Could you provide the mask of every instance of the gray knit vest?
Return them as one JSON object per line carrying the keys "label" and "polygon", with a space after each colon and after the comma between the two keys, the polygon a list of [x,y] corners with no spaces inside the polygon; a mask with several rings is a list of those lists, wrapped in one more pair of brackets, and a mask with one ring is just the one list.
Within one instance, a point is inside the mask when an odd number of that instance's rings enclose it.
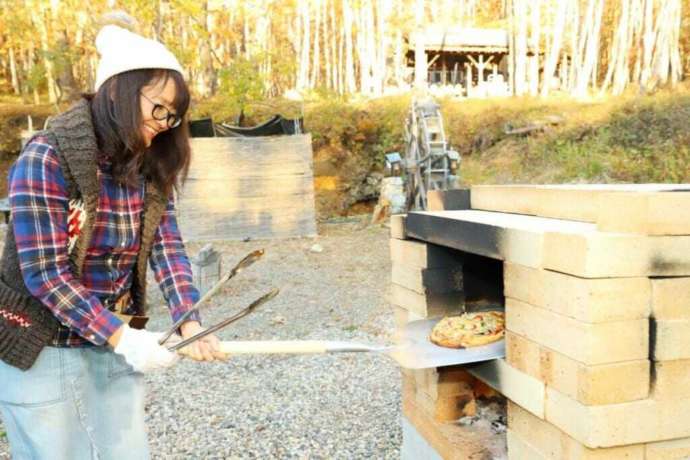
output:
{"label": "gray knit vest", "polygon": [[[83,98],[67,111],[52,119],[46,130],[35,134],[47,138],[49,144],[55,148],[67,186],[69,199],[83,199],[86,218],[75,247],[70,254],[70,265],[74,276],[80,280],[87,251],[90,245],[99,198],[99,186],[97,176],[97,157],[98,151],[89,102]],[[20,269],[12,224],[8,226],[4,249],[0,262],[0,359],[13,366],[25,370],[31,367],[42,349],[51,342],[60,328],[65,328],[40,300],[32,296],[26,287]],[[166,207],[167,197],[153,183],[147,182],[145,188],[144,206],[140,231],[140,248],[135,266],[131,292],[137,314],[146,314],[146,271],[155,233]]]}

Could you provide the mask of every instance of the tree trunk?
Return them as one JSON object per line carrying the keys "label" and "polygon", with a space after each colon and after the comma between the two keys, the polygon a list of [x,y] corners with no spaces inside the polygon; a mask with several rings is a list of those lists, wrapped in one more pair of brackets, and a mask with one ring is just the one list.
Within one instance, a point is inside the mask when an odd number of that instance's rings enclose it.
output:
{"label": "tree trunk", "polygon": [[679,77],[675,75],[671,77],[672,65],[676,71],[680,71],[679,67],[674,66],[672,61],[674,54],[678,53],[677,36],[680,30],[680,4],[679,0],[666,0],[662,5],[660,10],[657,15],[656,36],[654,55],[652,62],[653,74],[653,79],[654,83],[666,84],[672,78],[675,82]]}
{"label": "tree trunk", "polygon": [[583,97],[587,95],[589,86],[596,78],[595,71],[598,60],[599,48],[599,40],[603,7],[603,0],[589,0],[585,21],[583,25],[580,46],[583,53],[582,59],[577,70],[577,79],[574,96]]}
{"label": "tree trunk", "polygon": [[415,7],[415,33],[414,37],[415,47],[415,88],[423,90],[427,88],[427,58],[425,49],[424,30],[424,0],[416,0]]}
{"label": "tree trunk", "polygon": [[[78,85],[74,77],[73,68],[73,63],[69,53],[62,54],[61,63],[58,69],[57,83],[60,90],[60,99],[66,101],[73,101],[78,98],[80,93]],[[69,42],[69,38],[66,30],[63,30],[57,43],[60,50],[69,50],[72,46]]]}
{"label": "tree trunk", "polygon": [[[29,74],[33,73],[33,69],[37,60],[36,55],[34,44],[30,44],[29,52],[28,65],[28,72]],[[40,104],[40,100],[37,82],[32,81],[31,89],[33,96],[34,104]]]}
{"label": "tree trunk", "polygon": [[682,77],[683,71],[680,50],[680,38],[682,19],[682,6],[679,0],[675,0],[675,20],[671,27],[672,27],[671,36],[669,42],[671,56],[670,61],[670,66],[671,82],[674,87]]}
{"label": "tree trunk", "polygon": [[366,24],[366,19],[365,17],[368,12],[366,5],[367,0],[364,0],[356,16],[356,28],[357,32],[355,37],[357,54],[359,61],[360,91],[365,94],[371,94],[371,78],[370,55],[368,48],[368,39],[367,34],[369,31]]}
{"label": "tree trunk", "polygon": [[308,78],[309,74],[310,52],[310,21],[309,0],[300,0],[299,4],[301,12],[302,23],[302,37],[300,66],[300,70],[298,82],[298,89],[303,89],[307,88],[309,83]]}
{"label": "tree trunk", "polygon": [[325,72],[324,76],[325,80],[324,86],[329,89],[333,89],[332,80],[331,44],[330,40],[332,33],[329,29],[330,25],[328,13],[329,0],[324,0],[322,3],[322,13],[323,35],[323,51],[325,64],[324,68]]}
{"label": "tree trunk", "polygon": [[643,35],[642,41],[643,47],[643,51],[642,64],[640,74],[640,85],[644,88],[646,88],[651,79],[652,71],[652,62],[655,40],[655,36],[653,27],[654,15],[654,0],[645,0],[645,5]]}
{"label": "tree trunk", "polygon": [[16,61],[13,47],[9,46],[9,64],[11,80],[11,84],[14,92],[16,95],[20,95],[21,93],[18,75]]}
{"label": "tree trunk", "polygon": [[300,88],[301,61],[302,49],[302,36],[301,15],[301,11],[298,4],[295,15],[288,20],[288,38],[290,41],[294,50],[294,58],[297,64],[294,69],[294,77],[293,88]]}
{"label": "tree trunk", "polygon": [[547,51],[546,49],[547,57],[544,66],[544,70],[541,91],[541,95],[545,97],[549,94],[560,54],[561,54],[563,33],[568,6],[568,2],[564,1],[559,1],[555,21],[552,30],[551,38]]}
{"label": "tree trunk", "polygon": [[527,7],[526,0],[513,0],[513,15],[515,39],[515,68],[514,73],[515,95],[524,95],[527,91],[527,25],[528,21],[527,16]]}
{"label": "tree trunk", "polygon": [[395,33],[395,40],[393,60],[395,84],[399,89],[405,85],[405,77],[404,73],[405,69],[405,63],[403,35],[401,30],[398,27]]}
{"label": "tree trunk", "polygon": [[[208,1],[204,1],[203,5],[202,14],[200,21],[203,26],[203,35],[199,41],[199,48],[200,65],[198,82],[199,91],[202,96],[207,97],[215,93],[217,88],[216,81],[216,76],[212,59],[210,39],[212,27],[212,19],[209,14],[208,7]],[[248,31],[244,30],[243,43],[246,43]]]}
{"label": "tree trunk", "polygon": [[317,87],[320,79],[320,53],[321,55],[320,45],[321,9],[320,0],[312,0],[312,4],[315,10],[314,37],[314,47],[313,51],[311,73],[309,87],[313,88]]}
{"label": "tree trunk", "polygon": [[249,21],[247,20],[246,3],[241,3],[242,7],[242,41],[241,39],[243,55],[246,60],[250,60],[250,54],[248,45],[247,41],[249,40]]}
{"label": "tree trunk", "polygon": [[[621,94],[624,90],[631,80],[631,71],[630,67],[631,57],[633,53],[633,47],[635,32],[635,23],[638,22],[641,24],[641,19],[642,5],[640,0],[632,0],[628,8],[627,30],[624,38],[625,42],[624,50],[622,58],[619,58],[618,66],[615,71],[613,85],[612,89],[614,94]],[[639,50],[635,50],[637,53]]]}
{"label": "tree trunk", "polygon": [[600,91],[606,91],[611,84],[613,84],[612,90],[614,94],[620,94],[625,87],[629,78],[629,72],[628,57],[630,52],[631,38],[631,9],[636,6],[630,4],[630,0],[621,0],[619,20],[615,31],[610,53],[607,72]]}
{"label": "tree trunk", "polygon": [[367,57],[369,85],[368,94],[372,95],[376,95],[377,77],[376,72],[377,58],[376,35],[376,31],[374,17],[374,0],[366,0],[365,3],[366,7],[362,18],[365,26],[366,32],[364,35],[364,47]]}
{"label": "tree trunk", "polygon": [[383,84],[383,76],[385,73],[385,69],[381,69],[380,64],[381,53],[384,40],[381,34],[382,23],[380,24],[382,17],[381,4],[381,0],[369,0],[369,11],[367,15],[367,24],[369,28],[369,32],[367,38],[367,47],[370,57],[369,59],[371,72],[371,94],[376,95],[382,94]]}
{"label": "tree trunk", "polygon": [[339,27],[339,34],[340,40],[338,44],[337,67],[338,78],[337,85],[339,94],[345,94],[347,90],[346,89],[345,76],[346,72],[344,59],[345,51],[345,30],[341,22],[341,27]]}
{"label": "tree trunk", "polygon": [[[508,50],[507,63],[508,85],[510,94],[515,96],[516,92],[515,76],[516,64],[516,24],[514,14],[514,0],[506,0],[507,4],[507,9],[508,15],[507,19],[508,27]],[[461,6],[464,10],[464,1],[461,1]],[[462,12],[464,18],[464,11],[463,13]]]}
{"label": "tree trunk", "polygon": [[57,102],[57,94],[55,86],[55,78],[54,65],[51,56],[51,51],[48,44],[50,41],[48,35],[48,30],[46,24],[46,6],[43,2],[39,2],[39,5],[34,5],[33,1],[29,1],[32,9],[37,8],[37,14],[33,19],[39,33],[42,59],[45,69],[45,76],[49,102],[52,104]]}
{"label": "tree trunk", "polygon": [[540,41],[540,16],[541,0],[533,0],[530,4],[531,12],[531,43],[532,55],[529,61],[529,89],[531,95],[536,96],[539,90],[539,69]]}
{"label": "tree trunk", "polygon": [[387,59],[389,48],[388,20],[392,7],[391,0],[378,0],[377,17],[377,28],[378,34],[377,39],[378,43],[378,47],[376,67],[376,94],[383,94],[387,83]]}
{"label": "tree trunk", "polygon": [[352,11],[349,0],[343,0],[343,15],[345,39],[345,67],[344,71],[345,79],[345,88],[347,93],[354,93],[356,89],[354,66],[352,29],[353,23]]}
{"label": "tree trunk", "polygon": [[643,49],[642,42],[644,19],[643,15],[645,6],[644,4],[644,0],[634,0],[630,21],[631,33],[632,35],[631,48],[634,59],[631,76],[631,81],[639,84],[641,74]]}
{"label": "tree trunk", "polygon": [[338,49],[337,38],[336,18],[335,11],[335,0],[330,0],[329,16],[330,22],[330,30],[331,34],[330,39],[330,51],[332,72],[331,73],[331,86],[335,92],[341,93],[341,88],[339,84],[339,78],[340,60],[337,56]]}

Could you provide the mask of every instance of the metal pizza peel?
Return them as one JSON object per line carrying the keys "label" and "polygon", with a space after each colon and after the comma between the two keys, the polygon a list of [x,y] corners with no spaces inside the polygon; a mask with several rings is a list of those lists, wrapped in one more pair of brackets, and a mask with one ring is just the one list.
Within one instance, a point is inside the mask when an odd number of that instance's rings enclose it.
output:
{"label": "metal pizza peel", "polygon": [[505,356],[505,339],[482,346],[460,349],[442,347],[434,344],[428,339],[434,325],[438,323],[439,318],[409,322],[399,333],[399,345],[390,351],[391,356],[403,367],[413,369],[431,368],[493,360]]}
{"label": "metal pizza peel", "polygon": [[503,339],[487,345],[463,349],[453,349],[438,346],[430,342],[428,338],[432,328],[437,323],[438,319],[409,322],[401,331],[396,345],[390,346],[379,346],[354,342],[340,341],[306,340],[225,341],[221,342],[221,349],[224,353],[233,354],[305,354],[370,352],[386,354],[397,362],[401,367],[411,369],[421,369],[485,361],[505,357],[505,344]]}

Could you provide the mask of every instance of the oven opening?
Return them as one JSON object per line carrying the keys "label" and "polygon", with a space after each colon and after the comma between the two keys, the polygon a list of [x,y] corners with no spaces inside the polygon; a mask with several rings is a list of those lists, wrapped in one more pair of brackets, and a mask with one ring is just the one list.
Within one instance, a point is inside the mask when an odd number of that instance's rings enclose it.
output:
{"label": "oven opening", "polygon": [[503,282],[503,265],[502,261],[478,255],[462,252],[463,268],[463,283],[465,298],[465,307],[466,311],[475,311],[493,309],[504,309],[505,302]]}

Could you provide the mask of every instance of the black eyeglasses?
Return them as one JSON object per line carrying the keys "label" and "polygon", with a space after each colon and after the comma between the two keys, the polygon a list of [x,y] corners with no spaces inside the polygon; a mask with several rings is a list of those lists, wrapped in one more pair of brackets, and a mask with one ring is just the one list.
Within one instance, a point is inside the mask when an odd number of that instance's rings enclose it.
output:
{"label": "black eyeglasses", "polygon": [[143,97],[153,105],[152,114],[151,112],[152,117],[156,120],[161,121],[165,120],[169,129],[177,128],[181,123],[183,119],[176,114],[171,113],[169,109],[163,105],[157,103],[152,100],[142,93],[139,94]]}

